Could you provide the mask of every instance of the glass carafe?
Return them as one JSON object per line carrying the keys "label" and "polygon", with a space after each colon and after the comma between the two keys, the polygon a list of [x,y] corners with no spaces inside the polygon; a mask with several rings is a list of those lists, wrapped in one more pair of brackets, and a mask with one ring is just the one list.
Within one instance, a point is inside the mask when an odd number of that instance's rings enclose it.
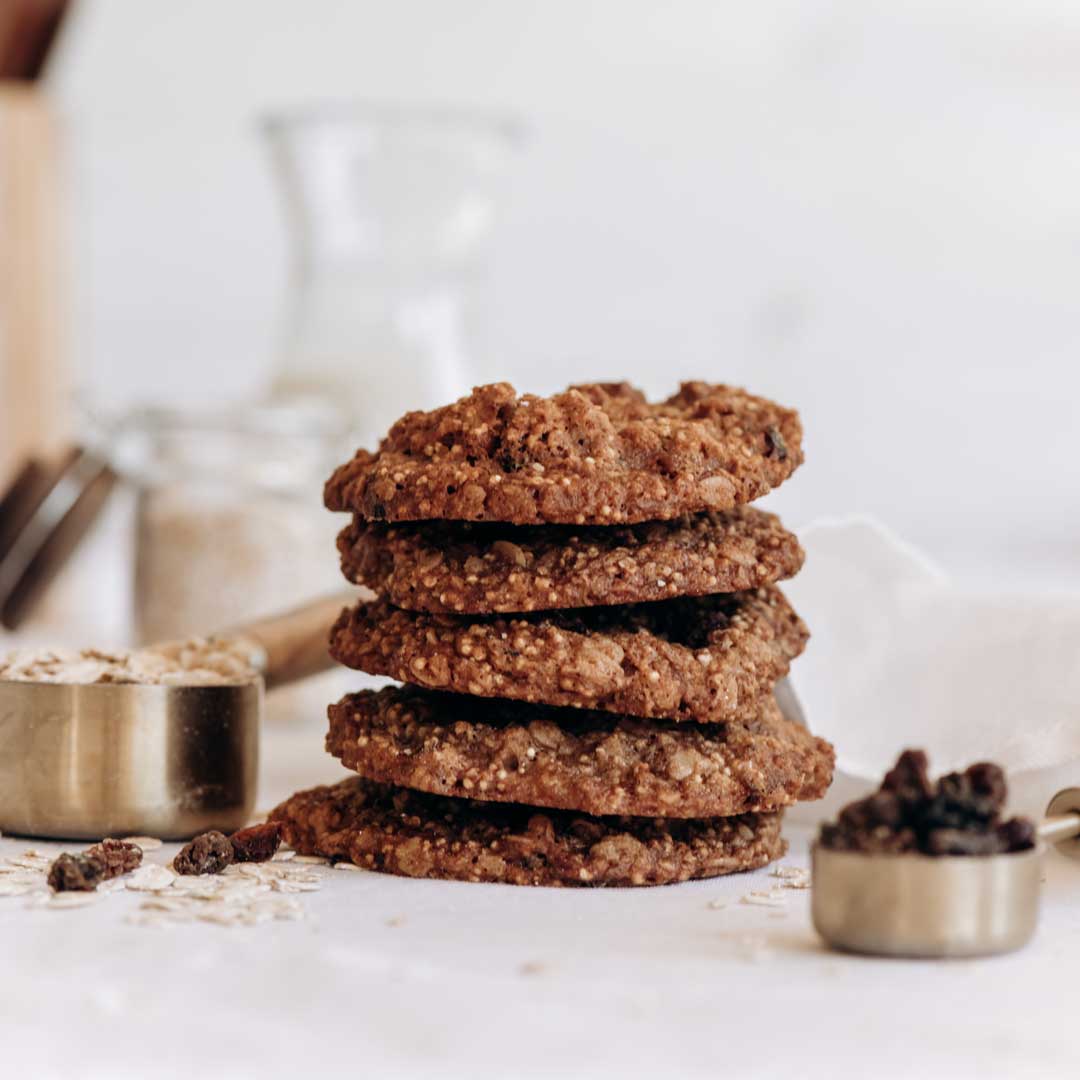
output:
{"label": "glass carafe", "polygon": [[467,391],[482,338],[484,276],[487,247],[508,163],[520,134],[514,121],[481,116],[356,106],[309,110],[270,117],[264,123],[291,226],[293,253],[292,281],[282,348],[271,392],[277,400],[317,399],[346,411],[350,430],[358,441],[370,446],[404,411],[443,404]]}

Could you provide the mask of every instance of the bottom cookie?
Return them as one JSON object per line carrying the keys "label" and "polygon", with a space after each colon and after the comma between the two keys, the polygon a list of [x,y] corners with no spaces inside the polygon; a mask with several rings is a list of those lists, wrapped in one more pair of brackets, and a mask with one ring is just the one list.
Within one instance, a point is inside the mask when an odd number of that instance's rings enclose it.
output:
{"label": "bottom cookie", "polygon": [[754,869],[781,857],[787,849],[781,834],[782,813],[751,813],[734,817],[672,820],[625,817],[592,817],[565,811],[538,810],[529,806],[484,803],[433,795],[356,778],[298,793],[271,812],[270,820],[281,822],[286,840],[300,853],[347,859],[364,868],[410,877],[541,886],[627,886],[660,885]]}

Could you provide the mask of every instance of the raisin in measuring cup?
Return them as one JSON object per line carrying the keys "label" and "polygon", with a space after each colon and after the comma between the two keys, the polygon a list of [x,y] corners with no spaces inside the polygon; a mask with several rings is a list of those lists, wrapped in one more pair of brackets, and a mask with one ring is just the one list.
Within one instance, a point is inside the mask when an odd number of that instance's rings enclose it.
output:
{"label": "raisin in measuring cup", "polygon": [[56,838],[95,839],[110,835],[144,834],[179,840],[213,828],[231,832],[245,825],[254,809],[259,752],[259,732],[264,692],[331,668],[326,646],[330,626],[343,606],[356,600],[355,591],[323,598],[288,612],[240,627],[218,637],[250,659],[249,674],[201,685],[149,685],[136,682],[63,683],[0,678],[0,831],[23,835]]}
{"label": "raisin in measuring cup", "polygon": [[1069,857],[1080,858],[1080,788],[1063,789],[1051,801],[1042,824],[1002,816],[1006,793],[1004,774],[996,765],[981,763],[931,782],[927,775],[925,754],[907,750],[875,793],[842,809],[837,823],[824,825],[812,851],[812,915],[815,929],[830,946],[847,951],[887,956],[936,958],[981,956],[1013,951],[1028,942],[1036,930],[1046,847],[1052,844]]}

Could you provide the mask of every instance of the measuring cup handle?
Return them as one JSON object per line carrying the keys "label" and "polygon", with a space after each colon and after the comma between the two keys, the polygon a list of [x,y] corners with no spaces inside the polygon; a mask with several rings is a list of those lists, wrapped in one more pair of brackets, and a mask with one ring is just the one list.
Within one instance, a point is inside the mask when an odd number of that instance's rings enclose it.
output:
{"label": "measuring cup handle", "polygon": [[361,591],[354,590],[323,597],[281,614],[271,616],[231,630],[219,636],[238,639],[252,646],[268,690],[329,670],[335,665],[327,650],[330,629],[343,608],[365,598]]}
{"label": "measuring cup handle", "polygon": [[1080,788],[1068,788],[1058,792],[1050,802],[1046,811],[1046,820],[1037,828],[1040,838],[1055,845],[1059,851],[1073,858],[1080,858]]}

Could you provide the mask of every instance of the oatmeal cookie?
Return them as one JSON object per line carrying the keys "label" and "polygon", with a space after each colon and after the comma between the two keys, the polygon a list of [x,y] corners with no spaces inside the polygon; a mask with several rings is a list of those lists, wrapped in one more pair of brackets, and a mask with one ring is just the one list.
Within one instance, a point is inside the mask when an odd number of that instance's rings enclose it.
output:
{"label": "oatmeal cookie", "polygon": [[328,751],[365,778],[440,795],[517,803],[604,815],[701,818],[774,810],[797,801],[821,798],[832,779],[833,747],[782,716],[774,700],[767,699],[758,718],[744,723],[702,725],[624,717],[609,713],[473,698],[404,686],[351,694],[329,709]]}
{"label": "oatmeal cookie", "polygon": [[642,393],[626,383],[581,385],[549,398],[518,394],[507,382],[482,386],[453,404],[428,412],[410,412],[395,423],[375,454],[361,450],[330,477],[323,494],[328,509],[352,512],[371,522],[434,519],[487,520],[523,524],[557,523],[605,525],[672,518],[707,510],[724,510],[763,496],[787,478],[803,460],[798,413],[736,388],[690,381],[664,402],[648,403]]}
{"label": "oatmeal cookie", "polygon": [[642,716],[711,722],[756,718],[762,699],[803,649],[809,632],[777,588],[615,607],[596,607],[509,617],[420,614],[397,609],[383,600],[344,610],[331,631],[330,652],[344,666],[432,688],[485,697],[499,697]]}
{"label": "oatmeal cookie", "polygon": [[803,552],[796,537],[785,529],[774,515],[747,506],[731,510],[626,526],[515,526],[498,523],[434,522],[395,524],[370,523],[356,517],[337,537],[343,572],[350,581],[368,586],[399,607],[416,611],[463,613],[501,613],[645,602],[678,596],[741,591],[792,577],[802,566]]}
{"label": "oatmeal cookie", "polygon": [[531,807],[447,798],[352,778],[337,784],[298,793],[271,812],[270,819],[281,823],[288,842],[300,853],[350,860],[359,867],[411,877],[540,886],[609,886],[658,885],[754,869],[784,855],[780,813],[693,820],[584,816],[562,811],[541,811]]}

